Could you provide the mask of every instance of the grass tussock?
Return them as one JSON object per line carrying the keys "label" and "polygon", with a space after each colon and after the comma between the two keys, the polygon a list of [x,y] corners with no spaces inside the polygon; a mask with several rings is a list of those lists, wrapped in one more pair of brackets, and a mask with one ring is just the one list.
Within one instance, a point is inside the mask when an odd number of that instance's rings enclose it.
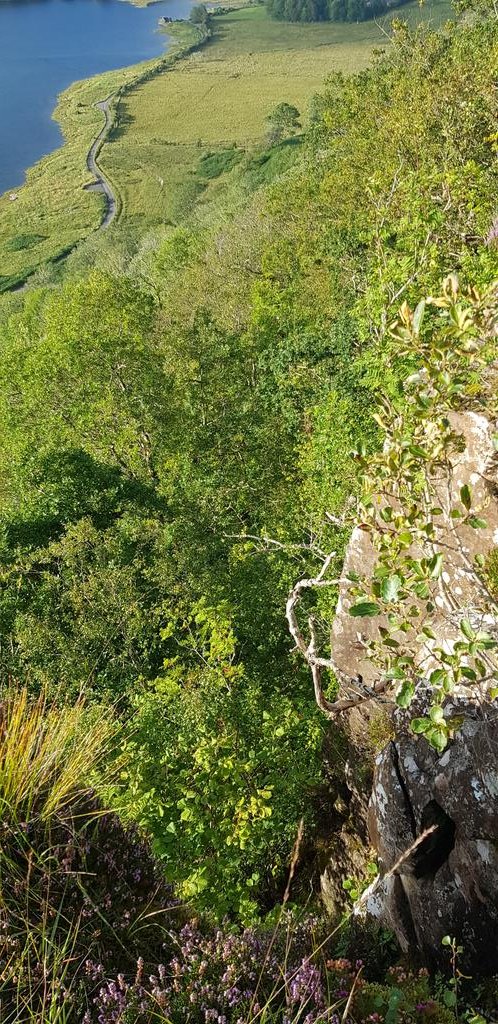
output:
{"label": "grass tussock", "polygon": [[43,695],[34,703],[30,702],[26,688],[6,696],[0,705],[0,815],[4,824],[9,820],[16,824],[36,817],[42,821],[47,821],[55,815],[63,813],[74,801],[76,793],[88,790],[103,755],[115,730],[112,720],[100,718],[92,722],[83,703],[61,709],[48,703]]}
{"label": "grass tussock", "polygon": [[133,969],[142,943],[159,957],[165,938],[164,917],[176,901],[138,831],[124,828],[116,815],[106,811],[96,794],[99,774],[105,771],[107,782],[119,760],[112,755],[118,730],[111,716],[89,711],[81,701],[73,707],[57,707],[42,696],[32,701],[24,689],[7,694],[0,705],[0,1019],[3,1024],[63,1024],[69,1021],[81,1021],[88,1005],[93,982],[88,976],[88,961]]}

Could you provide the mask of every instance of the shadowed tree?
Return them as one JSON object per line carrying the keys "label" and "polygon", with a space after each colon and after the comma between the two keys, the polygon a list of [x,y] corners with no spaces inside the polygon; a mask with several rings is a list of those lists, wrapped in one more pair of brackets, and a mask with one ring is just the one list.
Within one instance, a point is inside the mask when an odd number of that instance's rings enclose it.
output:
{"label": "shadowed tree", "polygon": [[275,107],[266,120],[268,127],[268,133],[267,137],[270,144],[275,145],[282,141],[283,138],[293,136],[301,126],[300,121],[300,111],[295,107],[283,101]]}

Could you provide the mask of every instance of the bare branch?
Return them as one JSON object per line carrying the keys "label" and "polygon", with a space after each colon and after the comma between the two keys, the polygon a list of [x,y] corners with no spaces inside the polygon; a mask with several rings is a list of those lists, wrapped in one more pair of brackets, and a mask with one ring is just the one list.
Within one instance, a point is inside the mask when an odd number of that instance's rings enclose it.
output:
{"label": "bare branch", "polygon": [[317,644],[316,622],[312,615],[308,618],[309,641],[307,642],[300,627],[296,610],[304,590],[343,584],[350,585],[351,581],[344,578],[325,580],[327,571],[336,553],[332,551],[325,559],[317,576],[313,578],[303,578],[296,583],[288,597],[286,605],[286,616],[289,630],[297,648],[302,654],[311,670],[317,706],[324,714],[331,718],[344,711],[358,706],[374,698],[385,691],[387,683],[379,680],[373,687],[365,687],[360,677],[349,680],[348,685],[355,691],[354,695],[330,701],[324,695],[322,681],[322,669],[334,670],[333,658],[323,658],[318,655]]}
{"label": "bare branch", "polygon": [[266,535],[261,535],[244,533],[238,534],[223,534],[224,538],[229,540],[252,541],[260,544],[265,548],[274,547],[281,550],[288,551],[304,551],[309,552],[323,559],[325,558],[325,554],[319,547],[315,545],[312,539],[307,543],[287,542],[281,542]]}

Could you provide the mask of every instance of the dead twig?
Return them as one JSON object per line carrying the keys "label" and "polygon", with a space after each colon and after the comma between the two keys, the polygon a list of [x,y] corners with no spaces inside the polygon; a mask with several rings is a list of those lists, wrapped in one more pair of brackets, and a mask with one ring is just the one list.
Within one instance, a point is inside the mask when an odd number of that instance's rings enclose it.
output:
{"label": "dead twig", "polygon": [[358,706],[384,692],[387,685],[387,681],[379,681],[372,687],[363,687],[361,678],[351,679],[350,684],[356,688],[354,695],[330,701],[324,696],[322,680],[322,669],[334,670],[333,659],[320,657],[317,652],[317,638],[315,620],[311,615],[308,620],[309,640],[305,639],[297,617],[297,607],[305,590],[314,589],[327,586],[350,585],[351,581],[343,578],[324,579],[336,552],[331,552],[325,559],[317,576],[313,578],[304,578],[298,581],[289,594],[286,605],[286,616],[289,630],[297,649],[301,652],[310,668],[312,675],[316,703],[319,709],[330,718],[342,712]]}

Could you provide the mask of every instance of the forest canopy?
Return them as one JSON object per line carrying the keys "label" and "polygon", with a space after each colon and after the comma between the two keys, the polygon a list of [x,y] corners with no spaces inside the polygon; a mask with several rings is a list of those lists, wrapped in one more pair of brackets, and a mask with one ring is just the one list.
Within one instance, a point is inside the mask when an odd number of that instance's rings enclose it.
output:
{"label": "forest canopy", "polygon": [[267,8],[272,18],[293,22],[317,22],[321,21],[344,22],[355,22],[367,20],[387,13],[391,10],[402,5],[406,0],[267,0]]}

